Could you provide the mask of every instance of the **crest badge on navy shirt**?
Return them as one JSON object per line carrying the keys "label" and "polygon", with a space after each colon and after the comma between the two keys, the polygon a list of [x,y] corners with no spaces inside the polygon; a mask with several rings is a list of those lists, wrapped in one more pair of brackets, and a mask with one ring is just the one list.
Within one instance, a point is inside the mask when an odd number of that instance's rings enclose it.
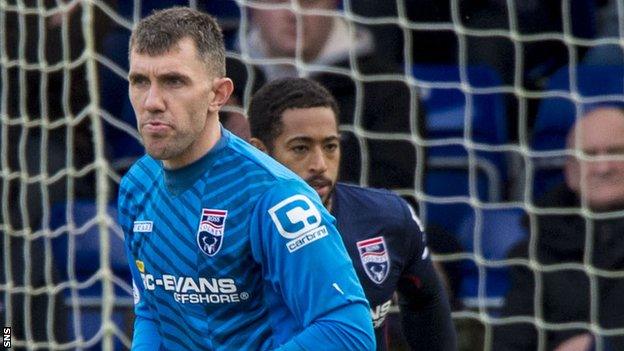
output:
{"label": "crest badge on navy shirt", "polygon": [[201,251],[205,254],[211,257],[218,253],[222,245],[226,218],[227,216],[227,210],[209,209],[204,208],[202,211],[201,218],[197,234],[197,243]]}
{"label": "crest badge on navy shirt", "polygon": [[356,243],[361,261],[365,271],[369,278],[376,284],[381,284],[388,276],[390,265],[390,261],[385,242],[383,236],[379,236],[374,238],[363,240]]}

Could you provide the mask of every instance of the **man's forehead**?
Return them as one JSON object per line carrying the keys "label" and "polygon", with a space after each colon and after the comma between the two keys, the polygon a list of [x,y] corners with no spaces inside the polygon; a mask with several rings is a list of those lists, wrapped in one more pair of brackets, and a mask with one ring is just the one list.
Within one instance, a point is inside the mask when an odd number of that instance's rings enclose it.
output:
{"label": "man's forehead", "polygon": [[596,151],[619,150],[624,149],[624,126],[621,128],[599,130],[599,129],[584,128],[578,129],[572,141],[572,145],[576,145],[577,148],[581,148],[587,152]]}
{"label": "man's forehead", "polygon": [[143,60],[154,60],[172,58],[179,58],[184,57],[189,59],[194,58],[201,62],[201,58],[198,52],[195,43],[191,38],[184,38],[171,45],[167,48],[163,50],[155,50],[145,49],[135,45],[130,51],[130,64],[138,59]]}
{"label": "man's forehead", "polygon": [[337,125],[336,116],[333,110],[328,106],[316,106],[312,107],[293,107],[285,109],[281,114],[282,123],[289,123],[295,125],[311,126],[314,125]]}
{"label": "man's forehead", "polygon": [[602,139],[609,139],[609,137],[620,136],[624,139],[624,112],[618,109],[612,108],[599,108],[588,113],[578,121],[571,131],[569,137],[578,140],[585,140],[608,141]]}
{"label": "man's forehead", "polygon": [[624,139],[624,119],[622,123],[604,124],[587,124],[579,126],[575,131],[576,137],[582,140],[593,140],[605,142],[613,141],[617,141],[613,138]]}
{"label": "man's forehead", "polygon": [[305,109],[297,109],[289,110],[293,113],[288,113],[282,114],[282,134],[290,140],[298,137],[303,138],[307,138],[310,140],[321,140],[338,136],[338,128],[333,112],[328,108],[329,111],[324,110],[320,115],[319,110]]}
{"label": "man's forehead", "polygon": [[179,60],[172,60],[166,57],[150,56],[146,56],[142,55],[137,57],[130,62],[130,72],[140,72],[147,71],[161,74],[167,72],[174,72],[183,71],[190,66],[181,64]]}
{"label": "man's forehead", "polygon": [[302,142],[310,142],[308,143],[317,142],[324,142],[336,140],[339,140],[339,136],[337,133],[325,134],[313,134],[315,135],[304,133],[294,133],[287,136],[287,142],[297,141]]}
{"label": "man's forehead", "polygon": [[201,60],[192,52],[185,52],[180,48],[178,47],[160,55],[151,55],[147,53],[141,53],[134,50],[131,52],[130,59],[130,73],[147,72],[160,74],[169,73],[174,73],[189,74],[196,69],[205,68],[205,66]]}

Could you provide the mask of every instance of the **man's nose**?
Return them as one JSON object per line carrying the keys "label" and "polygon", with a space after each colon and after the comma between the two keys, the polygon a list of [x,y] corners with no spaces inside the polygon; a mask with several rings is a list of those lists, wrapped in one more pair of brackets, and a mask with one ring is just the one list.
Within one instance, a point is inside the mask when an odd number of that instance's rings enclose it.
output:
{"label": "man's nose", "polygon": [[165,105],[162,93],[157,85],[158,84],[152,84],[150,88],[147,92],[144,102],[144,107],[147,111],[154,112],[162,111],[165,109]]}
{"label": "man's nose", "polygon": [[588,166],[593,174],[606,174],[610,172],[613,168],[614,162],[615,162],[610,155],[600,153],[596,155],[592,156],[592,157],[588,163]]}
{"label": "man's nose", "polygon": [[600,161],[596,161],[592,162],[591,166],[593,171],[597,173],[602,174],[608,173],[611,169],[611,161],[605,160],[598,160]]}
{"label": "man's nose", "polygon": [[311,157],[310,164],[310,170],[315,173],[322,173],[326,171],[327,169],[327,165],[324,154],[320,147],[316,147],[318,148],[313,148],[313,149],[310,156]]}

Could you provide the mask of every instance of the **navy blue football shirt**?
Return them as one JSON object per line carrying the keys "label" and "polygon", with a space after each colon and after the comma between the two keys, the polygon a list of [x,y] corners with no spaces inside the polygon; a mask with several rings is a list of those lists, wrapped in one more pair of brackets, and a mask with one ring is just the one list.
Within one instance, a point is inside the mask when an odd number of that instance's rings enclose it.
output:
{"label": "navy blue football shirt", "polygon": [[384,327],[395,291],[399,293],[404,335],[413,350],[453,350],[456,346],[456,338],[450,315],[450,308],[446,292],[437,275],[432,264],[422,227],[417,217],[407,202],[395,194],[387,190],[366,188],[338,182],[332,196],[332,213],[336,218],[338,228],[369,302],[377,341],[377,350],[386,350],[387,342]]}

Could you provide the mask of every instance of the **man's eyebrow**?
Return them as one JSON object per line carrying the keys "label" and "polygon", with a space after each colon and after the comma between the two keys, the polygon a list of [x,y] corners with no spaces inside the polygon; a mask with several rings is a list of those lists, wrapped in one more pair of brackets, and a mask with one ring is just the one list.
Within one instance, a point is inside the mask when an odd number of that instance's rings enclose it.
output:
{"label": "man's eyebrow", "polygon": [[308,143],[312,141],[312,138],[308,136],[295,136],[287,141],[288,143],[297,142],[306,142]]}
{"label": "man's eyebrow", "polygon": [[[305,136],[301,135],[303,136],[297,136],[293,137],[287,141],[288,143],[297,142],[303,142],[310,143],[314,141],[315,140],[311,137],[309,136]],[[322,139],[322,142],[326,143],[324,142],[340,141],[340,137],[336,135],[331,135],[333,136],[329,136]]]}
{"label": "man's eyebrow", "polygon": [[135,72],[130,72],[128,76],[128,80],[131,81],[135,80],[139,78],[145,78],[146,76],[144,74]]}
{"label": "man's eyebrow", "polygon": [[[175,79],[190,80],[189,76],[183,73],[175,71],[170,71],[172,72],[166,72],[161,74],[156,77],[159,80]],[[145,74],[136,72],[131,72],[128,76],[128,80],[130,81],[135,80],[141,78],[146,78],[147,76]]]}
{"label": "man's eyebrow", "polygon": [[172,72],[166,72],[162,74],[157,76],[157,79],[178,79],[189,80],[190,78],[189,76],[183,73],[175,71],[170,71]]}
{"label": "man's eyebrow", "polygon": [[[619,155],[624,154],[624,145],[613,145],[605,148],[605,152],[608,154],[615,155]],[[589,150],[591,151],[598,152],[595,150]]]}

